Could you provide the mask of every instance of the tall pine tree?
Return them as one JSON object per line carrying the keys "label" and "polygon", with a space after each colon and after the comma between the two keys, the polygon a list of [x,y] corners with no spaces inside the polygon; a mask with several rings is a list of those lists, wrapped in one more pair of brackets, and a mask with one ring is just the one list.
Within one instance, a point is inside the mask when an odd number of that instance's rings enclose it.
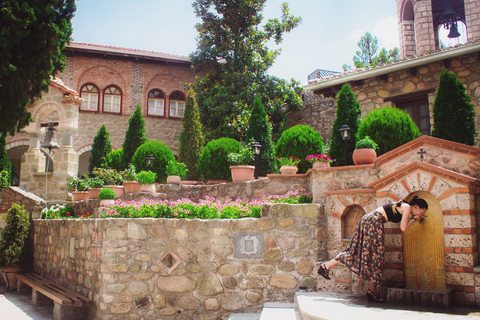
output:
{"label": "tall pine tree", "polygon": [[345,159],[344,142],[339,131],[342,125],[346,124],[351,129],[350,139],[348,145],[348,163],[353,165],[352,154],[355,148],[356,139],[355,135],[358,129],[361,114],[360,105],[356,99],[353,92],[348,84],[344,84],[337,96],[336,117],[332,125],[331,142],[330,149],[328,155],[337,161],[332,163],[332,166],[340,166],[345,165]]}
{"label": "tall pine tree", "polygon": [[465,86],[459,81],[455,75],[444,70],[441,71],[438,88],[436,93],[433,111],[434,124],[432,132],[432,136],[473,146],[475,143],[476,130],[475,123],[475,110],[473,104],[470,103],[471,99],[470,95],[466,93]]}
{"label": "tall pine tree", "polygon": [[259,175],[265,175],[268,173],[272,173],[276,171],[276,164],[274,156],[274,147],[272,141],[272,129],[270,124],[268,121],[266,113],[260,97],[257,96],[254,100],[250,118],[248,124],[248,128],[246,134],[246,138],[247,142],[253,140],[257,142],[262,146],[259,157]]}
{"label": "tall pine tree", "polygon": [[179,161],[186,164],[188,170],[186,178],[196,180],[200,179],[201,175],[198,169],[198,163],[205,141],[202,131],[202,126],[200,120],[200,115],[198,105],[197,105],[195,92],[192,88],[188,91],[184,115],[182,120],[183,130],[180,136]]}
{"label": "tall pine tree", "polygon": [[125,139],[123,145],[123,163],[125,169],[132,161],[133,156],[138,147],[139,147],[148,140],[145,135],[145,123],[143,118],[141,109],[138,104],[136,110],[129,120],[129,126],[127,132],[126,130]]}
{"label": "tall pine tree", "polygon": [[94,139],[93,145],[92,146],[90,162],[89,167],[90,174],[96,168],[101,168],[103,163],[105,162],[107,156],[112,150],[111,144],[108,131],[106,129],[105,125],[101,125],[103,126],[98,130],[97,134]]}

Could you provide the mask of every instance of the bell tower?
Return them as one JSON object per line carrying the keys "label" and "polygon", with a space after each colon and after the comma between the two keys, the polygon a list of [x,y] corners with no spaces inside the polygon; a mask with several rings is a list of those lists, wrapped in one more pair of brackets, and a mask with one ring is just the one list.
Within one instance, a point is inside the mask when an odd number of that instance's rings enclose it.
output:
{"label": "bell tower", "polygon": [[476,41],[480,40],[480,19],[477,18],[480,7],[480,2],[477,0],[396,0],[398,28],[399,29],[400,51],[400,56],[402,59],[423,54],[443,48],[470,41]]}

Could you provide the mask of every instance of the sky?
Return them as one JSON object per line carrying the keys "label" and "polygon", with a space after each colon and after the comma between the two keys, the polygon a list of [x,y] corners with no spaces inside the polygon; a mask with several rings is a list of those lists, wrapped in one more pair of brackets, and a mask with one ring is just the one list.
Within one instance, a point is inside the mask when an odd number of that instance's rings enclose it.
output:
{"label": "sky", "polygon": [[[282,49],[281,53],[267,73],[283,79],[294,79],[306,85],[308,74],[317,69],[342,71],[342,64],[353,65],[352,59],[358,49],[358,40],[367,32],[378,38],[379,52],[383,46],[388,50],[399,46],[396,13],[396,4],[394,0],[291,0],[288,4],[292,15],[301,17],[303,21],[301,25],[283,36],[283,42],[277,46],[273,41],[267,45],[271,49]],[[87,43],[113,46],[187,56],[195,50],[197,45],[195,24],[202,21],[196,17],[192,6],[193,0],[77,0],[77,11],[73,20],[73,41]],[[286,0],[267,0],[263,14],[265,23],[269,18],[281,18],[281,3]]]}

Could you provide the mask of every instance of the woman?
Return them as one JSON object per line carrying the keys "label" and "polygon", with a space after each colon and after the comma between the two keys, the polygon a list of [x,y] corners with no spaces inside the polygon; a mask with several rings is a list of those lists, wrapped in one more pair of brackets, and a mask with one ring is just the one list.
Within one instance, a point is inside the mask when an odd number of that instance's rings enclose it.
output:
{"label": "woman", "polygon": [[369,281],[369,288],[367,292],[367,296],[370,301],[383,302],[383,301],[376,288],[380,288],[383,269],[385,248],[384,243],[384,223],[388,221],[393,222],[400,223],[400,228],[403,232],[411,226],[416,221],[421,221],[426,218],[425,212],[428,210],[428,203],[423,199],[416,196],[409,202],[403,200],[399,202],[386,204],[367,214],[362,217],[353,235],[350,243],[346,250],[340,253],[333,259],[321,265],[317,273],[330,281],[329,272],[330,268],[341,262],[353,272],[360,275],[364,279]]}

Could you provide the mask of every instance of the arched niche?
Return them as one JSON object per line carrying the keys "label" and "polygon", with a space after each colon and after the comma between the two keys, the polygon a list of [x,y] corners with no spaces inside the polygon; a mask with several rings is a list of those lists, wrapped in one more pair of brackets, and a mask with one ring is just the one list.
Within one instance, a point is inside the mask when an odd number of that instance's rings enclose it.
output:
{"label": "arched niche", "polygon": [[352,236],[360,220],[366,212],[360,205],[354,204],[347,207],[342,215],[341,220],[341,229],[342,227],[341,235],[342,239],[349,240]]}

